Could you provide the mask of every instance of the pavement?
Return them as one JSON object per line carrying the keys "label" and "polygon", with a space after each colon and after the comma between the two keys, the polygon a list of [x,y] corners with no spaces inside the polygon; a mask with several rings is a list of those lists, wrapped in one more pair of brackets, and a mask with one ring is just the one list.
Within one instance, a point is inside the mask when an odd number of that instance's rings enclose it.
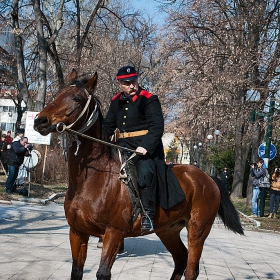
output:
{"label": "pavement", "polygon": [[[71,254],[68,235],[69,228],[65,218],[62,204],[50,202],[46,205],[39,205],[35,203],[14,201],[9,205],[0,200],[0,234],[1,238],[0,247],[0,279],[27,280],[33,279],[52,280],[70,279],[71,265]],[[234,279],[238,280],[251,279],[275,279],[280,280],[280,235],[268,232],[245,230],[245,237],[235,234],[221,226],[219,219],[217,219],[205,243],[200,263],[200,273],[198,280],[229,280]],[[148,280],[170,279],[173,269],[173,260],[168,252],[154,233],[148,236],[125,239],[125,252],[117,257],[112,269],[112,280],[122,279],[135,280]],[[89,243],[88,254],[84,269],[84,279],[96,279],[96,274],[99,264],[101,249],[97,248],[98,237],[91,237]],[[182,230],[182,239],[186,245],[187,232]]]}

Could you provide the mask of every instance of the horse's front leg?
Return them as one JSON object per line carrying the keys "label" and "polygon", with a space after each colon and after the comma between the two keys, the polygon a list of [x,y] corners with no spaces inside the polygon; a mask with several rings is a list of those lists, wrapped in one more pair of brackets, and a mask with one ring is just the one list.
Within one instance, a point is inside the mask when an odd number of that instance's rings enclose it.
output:
{"label": "horse's front leg", "polygon": [[104,236],[103,237],[103,244],[101,257],[99,269],[98,270],[96,276],[98,280],[110,280],[111,278],[111,269],[115,260],[117,254],[120,248],[124,241],[124,232],[114,229],[107,229]]}
{"label": "horse's front leg", "polygon": [[69,232],[72,255],[72,265],[71,280],[81,280],[83,276],[83,269],[84,265],[87,255],[87,251],[88,245],[89,235],[79,235],[75,234],[70,228],[70,234]]}

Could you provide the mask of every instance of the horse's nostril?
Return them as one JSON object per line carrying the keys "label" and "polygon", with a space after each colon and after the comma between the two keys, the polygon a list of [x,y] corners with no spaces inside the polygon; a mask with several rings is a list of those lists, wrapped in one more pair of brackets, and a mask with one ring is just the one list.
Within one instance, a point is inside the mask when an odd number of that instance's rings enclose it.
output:
{"label": "horse's nostril", "polygon": [[48,122],[48,118],[44,116],[45,117],[42,117],[38,118],[38,117],[34,119],[34,122],[35,126],[47,124]]}
{"label": "horse's nostril", "polygon": [[48,121],[47,117],[41,117],[39,120],[40,124],[44,124],[48,122]]}

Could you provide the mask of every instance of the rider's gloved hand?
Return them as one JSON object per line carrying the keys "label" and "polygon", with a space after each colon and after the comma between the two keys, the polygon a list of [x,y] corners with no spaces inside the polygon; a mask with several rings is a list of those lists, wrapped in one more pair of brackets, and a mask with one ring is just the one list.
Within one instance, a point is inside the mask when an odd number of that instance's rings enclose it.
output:
{"label": "rider's gloved hand", "polygon": [[138,147],[136,150],[137,153],[141,153],[142,155],[146,155],[148,151],[144,148],[142,147]]}

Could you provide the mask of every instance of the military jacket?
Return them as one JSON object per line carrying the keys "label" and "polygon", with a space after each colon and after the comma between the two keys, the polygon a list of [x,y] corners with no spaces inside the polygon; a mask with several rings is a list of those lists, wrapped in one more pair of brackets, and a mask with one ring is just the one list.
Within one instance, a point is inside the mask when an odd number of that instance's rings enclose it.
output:
{"label": "military jacket", "polygon": [[160,103],[158,97],[139,87],[139,89],[135,95],[127,97],[121,92],[113,97],[107,114],[104,120],[104,124],[107,135],[112,135],[117,127],[122,132],[132,132],[144,130],[148,130],[147,135],[125,138],[118,139],[117,144],[128,148],[135,149],[138,147],[144,147],[152,157],[164,158],[163,147],[161,138],[164,131],[164,121]]}

